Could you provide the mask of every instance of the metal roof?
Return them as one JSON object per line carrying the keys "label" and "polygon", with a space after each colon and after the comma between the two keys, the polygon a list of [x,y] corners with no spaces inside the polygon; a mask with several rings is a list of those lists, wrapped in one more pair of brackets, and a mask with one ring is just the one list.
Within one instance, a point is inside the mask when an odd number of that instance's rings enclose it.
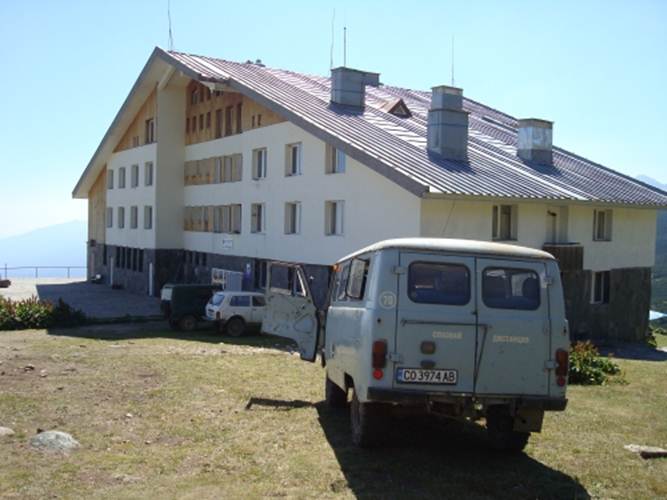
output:
{"label": "metal roof", "polygon": [[544,251],[522,246],[503,243],[462,239],[411,237],[413,238],[399,238],[380,241],[368,246],[342,258],[337,262],[341,262],[360,255],[387,249],[395,249],[422,252],[441,252],[459,254],[490,255],[509,258],[515,258],[549,260],[555,260],[550,253]]}
{"label": "metal roof", "polygon": [[[667,207],[667,193],[557,147],[553,151],[553,166],[534,165],[524,161],[517,156],[517,119],[473,100],[464,97],[464,110],[469,112],[468,162],[446,160],[426,150],[426,125],[431,93],[383,85],[366,87],[366,105],[363,111],[330,103],[330,78],[265,67],[254,63],[239,63],[208,57],[163,50],[157,47],[150,59],[156,57],[180,69],[186,76],[204,82],[225,84],[283,116],[297,125],[419,196],[436,195],[486,196],[519,199],[541,199]],[[390,103],[396,103],[400,98],[410,111],[410,117],[402,117],[389,113]]]}

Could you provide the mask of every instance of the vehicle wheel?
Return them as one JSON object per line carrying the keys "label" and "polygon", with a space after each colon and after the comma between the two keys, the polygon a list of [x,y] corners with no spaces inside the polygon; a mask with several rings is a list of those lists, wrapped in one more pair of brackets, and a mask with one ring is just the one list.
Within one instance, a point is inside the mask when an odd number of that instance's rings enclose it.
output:
{"label": "vehicle wheel", "polygon": [[242,318],[238,317],[232,317],[226,324],[226,330],[227,334],[233,337],[239,337],[243,335],[245,331],[246,327],[245,322]]}
{"label": "vehicle wheel", "polygon": [[341,409],[347,407],[347,392],[339,387],[338,385],[333,382],[326,375],[325,380],[325,400],[328,407],[332,409]]}
{"label": "vehicle wheel", "polygon": [[354,390],[350,408],[350,412],[352,435],[352,440],[355,445],[364,448],[369,448],[377,446],[383,443],[389,428],[389,410],[388,406],[380,403],[360,403]]}
{"label": "vehicle wheel", "polygon": [[487,434],[493,448],[497,450],[512,452],[521,452],[527,444],[530,434],[529,432],[519,432],[513,430],[514,420],[506,408],[499,406],[494,406],[487,410],[486,420]]}
{"label": "vehicle wheel", "polygon": [[189,332],[193,331],[196,327],[197,321],[195,317],[191,315],[186,315],[180,319],[179,323],[179,327],[181,331]]}

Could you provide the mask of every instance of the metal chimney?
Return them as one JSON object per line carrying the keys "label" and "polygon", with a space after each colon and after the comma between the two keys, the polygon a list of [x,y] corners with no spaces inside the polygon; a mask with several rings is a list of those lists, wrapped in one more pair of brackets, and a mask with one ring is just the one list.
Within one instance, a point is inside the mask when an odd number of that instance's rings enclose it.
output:
{"label": "metal chimney", "polygon": [[518,136],[517,153],[522,160],[548,165],[553,165],[552,143],[553,122],[539,119],[529,118],[518,120]]}
{"label": "metal chimney", "polygon": [[363,108],[365,99],[365,85],[379,86],[379,73],[375,73],[358,70],[345,67],[339,67],[331,69],[331,102],[337,104],[349,106],[357,108]]}
{"label": "metal chimney", "polygon": [[432,88],[431,106],[428,112],[427,133],[427,147],[429,152],[437,154],[446,159],[462,161],[467,159],[468,127],[468,112],[463,111],[463,91],[459,88],[442,85]]}

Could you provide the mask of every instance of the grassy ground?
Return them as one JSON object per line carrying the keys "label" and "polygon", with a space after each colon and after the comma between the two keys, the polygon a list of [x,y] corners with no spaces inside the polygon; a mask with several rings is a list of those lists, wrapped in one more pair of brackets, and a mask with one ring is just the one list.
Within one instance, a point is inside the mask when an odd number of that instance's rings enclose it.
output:
{"label": "grassy ground", "polygon": [[[328,411],[323,404],[323,371],[318,365],[302,362],[280,341],[262,336],[235,342],[215,336],[198,335],[188,339],[145,326],[124,327],[119,325],[50,333],[43,331],[0,332],[0,425],[12,427],[17,435],[0,439],[0,498],[115,497],[129,498],[314,497],[587,498],[651,498],[667,496],[667,459],[645,461],[622,448],[629,443],[667,446],[667,362],[619,360],[629,384],[600,387],[571,387],[567,412],[546,415],[544,433],[532,436],[526,455],[507,456],[489,451],[480,429],[471,426],[462,433],[433,424],[397,423],[390,447],[377,451],[360,451],[350,446],[347,414]],[[44,455],[29,448],[27,441],[37,428],[70,431],[83,447],[67,457]],[[30,363],[36,370],[23,370]]]}

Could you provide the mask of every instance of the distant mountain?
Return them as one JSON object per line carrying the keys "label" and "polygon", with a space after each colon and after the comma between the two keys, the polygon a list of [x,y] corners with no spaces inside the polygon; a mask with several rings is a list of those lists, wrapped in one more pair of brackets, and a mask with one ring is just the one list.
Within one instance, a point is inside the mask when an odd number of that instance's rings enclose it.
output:
{"label": "distant mountain", "polygon": [[[87,223],[83,221],[73,221],[37,229],[23,234],[0,239],[0,273],[4,278],[4,269],[5,263],[8,267],[33,266],[86,266],[86,258]],[[40,270],[39,277],[65,277],[66,270]],[[18,271],[8,271],[9,278],[27,276],[34,276],[34,270]],[[85,276],[85,269],[72,271],[73,277]]]}
{"label": "distant mountain", "polygon": [[[652,307],[656,310],[667,313],[667,211],[663,211],[658,214],[656,241],[656,262],[653,270],[652,289]],[[667,185],[647,176],[641,175],[636,177],[643,182],[659,188],[667,192]]]}

